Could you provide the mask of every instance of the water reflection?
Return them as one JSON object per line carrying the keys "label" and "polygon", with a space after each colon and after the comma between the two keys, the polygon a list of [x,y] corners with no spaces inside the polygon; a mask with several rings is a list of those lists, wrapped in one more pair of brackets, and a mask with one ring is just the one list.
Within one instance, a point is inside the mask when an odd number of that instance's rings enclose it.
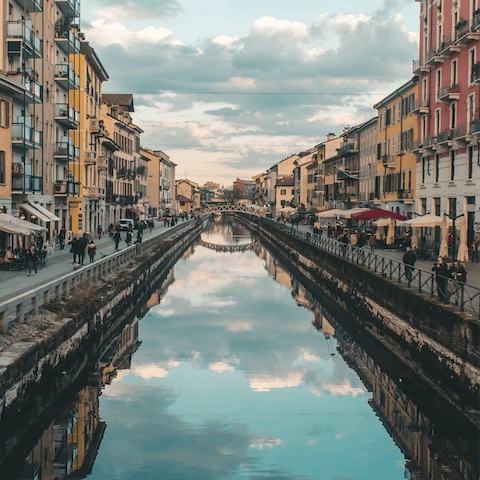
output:
{"label": "water reflection", "polygon": [[138,321],[133,321],[105,351],[97,364],[99,375],[91,375],[88,382],[42,434],[34,448],[26,448],[26,461],[12,478],[46,479],[69,478],[109,479],[140,478],[210,479],[214,478],[325,479],[379,479],[472,480],[478,477],[476,432],[429,389],[379,347],[346,332],[339,321],[268,250],[252,238],[248,229],[231,218],[225,225],[215,221],[202,236],[202,242],[224,245],[252,244],[252,250],[233,254],[219,253],[198,244],[189,248],[147,304],[149,312],[141,321],[139,343]]}

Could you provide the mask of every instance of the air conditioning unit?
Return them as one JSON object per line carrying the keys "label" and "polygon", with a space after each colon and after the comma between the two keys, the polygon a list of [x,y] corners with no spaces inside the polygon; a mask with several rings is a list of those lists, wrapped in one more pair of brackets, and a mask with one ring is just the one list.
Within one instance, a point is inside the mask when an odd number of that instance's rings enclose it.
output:
{"label": "air conditioning unit", "polygon": [[354,195],[355,193],[355,187],[353,186],[347,186],[347,194],[350,195]]}
{"label": "air conditioning unit", "polygon": [[85,151],[84,154],[84,161],[85,165],[91,165],[95,163],[96,159],[96,152],[92,151]]}
{"label": "air conditioning unit", "polygon": [[99,132],[100,128],[99,120],[97,119],[91,118],[90,121],[90,130],[92,133]]}
{"label": "air conditioning unit", "polygon": [[23,169],[24,167],[23,163],[13,163],[12,166],[12,173],[14,177],[21,177],[23,173]]}

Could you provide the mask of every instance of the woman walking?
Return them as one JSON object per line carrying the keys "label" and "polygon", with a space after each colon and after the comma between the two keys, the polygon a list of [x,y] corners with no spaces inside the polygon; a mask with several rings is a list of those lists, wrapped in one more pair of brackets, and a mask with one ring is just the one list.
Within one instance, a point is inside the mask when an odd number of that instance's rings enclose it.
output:
{"label": "woman walking", "polygon": [[88,245],[88,254],[90,258],[90,263],[92,263],[95,261],[94,258],[96,254],[96,246],[93,240],[93,238]]}
{"label": "woman walking", "polygon": [[27,250],[26,256],[27,260],[28,268],[28,276],[32,275],[31,274],[32,268],[33,267],[35,271],[35,274],[37,274],[37,253],[34,245],[31,245]]}

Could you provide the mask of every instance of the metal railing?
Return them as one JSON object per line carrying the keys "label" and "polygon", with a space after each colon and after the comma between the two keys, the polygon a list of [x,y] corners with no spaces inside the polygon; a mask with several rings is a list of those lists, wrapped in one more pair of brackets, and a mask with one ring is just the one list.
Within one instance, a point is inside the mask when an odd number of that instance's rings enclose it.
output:
{"label": "metal railing", "polygon": [[171,233],[182,229],[187,225],[194,225],[197,220],[190,219],[175,226],[143,240],[143,243],[136,244],[102,258],[71,273],[63,275],[45,284],[0,303],[0,332],[5,333],[10,322],[15,322],[23,323],[27,314],[37,314],[40,307],[56,300],[60,301],[69,296],[78,285],[86,281],[94,281],[105,275],[116,272],[120,265],[127,263],[136,256],[147,252],[164,233]]}
{"label": "metal railing", "polygon": [[[282,230],[339,257],[373,271],[393,281],[404,284],[420,293],[439,298],[446,303],[458,305],[461,311],[467,310],[474,312],[480,317],[480,288],[448,278],[437,277],[435,273],[406,265],[401,262],[384,257],[371,251],[366,251],[371,247],[358,248],[326,236],[304,231],[270,219],[262,218],[261,221],[267,223],[277,229]],[[445,282],[445,288],[442,290],[442,282]]]}

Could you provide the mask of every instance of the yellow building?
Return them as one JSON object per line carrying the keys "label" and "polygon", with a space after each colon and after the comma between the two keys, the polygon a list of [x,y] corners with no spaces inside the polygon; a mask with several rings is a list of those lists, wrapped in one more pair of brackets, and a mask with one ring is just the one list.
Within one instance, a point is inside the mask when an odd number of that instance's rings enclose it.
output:
{"label": "yellow building", "polygon": [[[108,80],[108,75],[92,47],[86,42],[81,42],[80,54],[70,56],[71,62],[78,66],[78,72],[80,80],[80,89],[70,91],[70,103],[73,108],[80,113],[79,130],[71,130],[70,137],[72,141],[68,146],[69,164],[68,183],[70,226],[73,234],[77,236],[89,231],[93,236],[99,225],[105,230],[107,223],[105,212],[105,169],[97,163],[101,160],[101,138],[108,136],[108,132],[101,120],[102,92],[102,83]],[[63,186],[59,183],[57,188],[59,192]]]}
{"label": "yellow building", "polygon": [[[337,150],[341,147],[342,137],[335,138],[335,134],[331,133],[327,135],[327,140],[317,145],[318,178],[315,192],[317,196],[317,208],[325,210],[327,197],[326,196],[326,170],[324,165],[324,161],[337,155]],[[331,184],[335,183],[333,175],[329,180]]]}
{"label": "yellow building", "polygon": [[187,213],[194,212],[200,209],[200,193],[197,183],[186,179],[176,181],[176,192],[180,210]]}
{"label": "yellow building", "polygon": [[416,157],[410,150],[418,136],[417,118],[414,112],[414,105],[418,87],[418,77],[414,77],[374,106],[378,113],[378,130],[377,161],[375,191],[375,198],[374,203],[380,208],[405,215],[413,214],[415,193],[416,175]]}

